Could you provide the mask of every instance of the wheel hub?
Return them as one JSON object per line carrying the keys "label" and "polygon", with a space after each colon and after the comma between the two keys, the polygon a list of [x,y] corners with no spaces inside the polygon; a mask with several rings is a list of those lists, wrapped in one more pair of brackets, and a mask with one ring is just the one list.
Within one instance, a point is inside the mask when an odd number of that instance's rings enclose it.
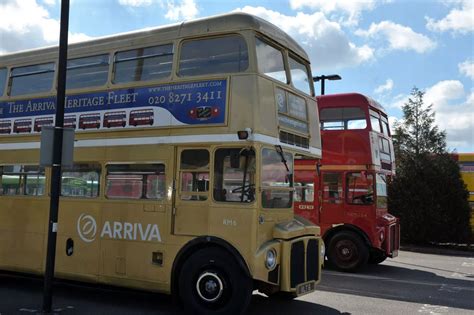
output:
{"label": "wheel hub", "polygon": [[198,279],[196,285],[197,292],[200,298],[207,302],[214,302],[218,300],[222,296],[223,290],[223,285],[222,281],[217,274],[209,272],[204,272]]}

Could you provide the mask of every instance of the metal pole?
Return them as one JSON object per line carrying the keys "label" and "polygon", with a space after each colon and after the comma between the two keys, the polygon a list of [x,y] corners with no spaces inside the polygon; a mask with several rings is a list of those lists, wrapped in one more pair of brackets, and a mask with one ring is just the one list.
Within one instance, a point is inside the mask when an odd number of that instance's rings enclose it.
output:
{"label": "metal pole", "polygon": [[56,105],[55,127],[53,147],[53,159],[51,183],[50,208],[47,251],[45,275],[44,274],[43,312],[50,313],[52,305],[52,287],[54,276],[56,249],[57,229],[60,188],[62,151],[64,114],[66,79],[67,56],[68,40],[69,8],[69,0],[61,0],[61,7],[60,34],[59,51],[58,74],[58,83]]}
{"label": "metal pole", "polygon": [[322,76],[321,77],[321,95],[324,95],[325,89],[325,81],[326,77],[324,75]]}

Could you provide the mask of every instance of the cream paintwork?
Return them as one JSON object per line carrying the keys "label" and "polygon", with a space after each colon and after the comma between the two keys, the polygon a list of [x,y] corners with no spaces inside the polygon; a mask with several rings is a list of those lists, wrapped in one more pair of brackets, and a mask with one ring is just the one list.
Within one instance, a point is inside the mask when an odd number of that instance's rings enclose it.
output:
{"label": "cream paintwork", "polygon": [[[265,138],[278,139],[280,129],[309,137],[310,150],[294,146],[284,145],[285,152],[316,158],[320,158],[319,120],[314,99],[285,84],[258,73],[255,54],[255,36],[270,36],[269,40],[307,61],[307,55],[292,39],[269,23],[247,15],[235,14],[194,21],[150,31],[123,35],[71,45],[70,58],[99,53],[112,53],[125,46],[129,49],[164,43],[174,43],[176,48],[186,38],[237,33],[244,37],[249,48],[249,68],[244,72],[226,75],[214,75],[196,78],[181,78],[176,75],[177,53],[174,58],[172,76],[165,80],[148,82],[144,85],[154,86],[171,82],[175,83],[214,79],[226,79],[228,84],[227,99],[227,115],[225,123],[217,126],[191,126],[167,128],[138,128],[131,130],[106,130],[78,132],[75,139],[86,142],[97,139],[97,143],[74,148],[75,163],[98,163],[102,167],[99,198],[87,199],[62,197],[60,201],[56,267],[56,275],[64,278],[118,285],[170,293],[173,262],[179,250],[196,236],[209,235],[226,240],[241,255],[253,279],[268,283],[268,271],[265,267],[265,253],[270,248],[276,249],[278,262],[281,266],[279,288],[284,291],[294,291],[289,284],[289,258],[292,238],[318,239],[320,247],[319,228],[294,219],[292,209],[261,209],[260,184],[261,151],[263,147],[272,148],[275,143],[266,142]],[[49,200],[48,195],[39,197],[21,196],[0,196],[0,268],[42,274],[47,241],[46,232],[48,224]],[[246,204],[217,202],[212,199],[213,176],[213,156],[216,148],[252,146],[256,153],[256,201]],[[165,163],[167,197],[162,201],[144,200],[108,200],[104,197],[106,165],[112,163]],[[179,188],[179,149],[196,147],[209,149],[211,160],[210,167],[209,200],[202,202],[180,201],[177,192],[173,192],[173,180]],[[83,212],[93,216],[100,227],[106,222],[138,222],[143,225],[158,224],[162,242],[120,240],[96,237],[91,243],[83,242],[77,234],[77,221]],[[303,97],[307,104],[310,131],[307,136],[279,126],[274,92],[277,87]],[[260,141],[173,143],[173,136],[189,136],[199,134],[214,135],[218,140],[221,134],[233,134],[250,127],[254,133],[262,136]],[[49,48],[0,57],[0,68],[54,61],[57,57],[55,50]],[[0,150],[0,165],[23,164],[38,164],[39,149],[18,150]],[[99,145],[115,139],[147,138],[148,137],[169,137],[169,143],[131,144],[125,146]],[[25,143],[37,143],[40,135],[0,135],[0,146]],[[142,82],[113,85],[110,78],[106,85],[96,88],[67,91],[71,94],[144,86]],[[65,243],[70,237],[74,242],[73,256],[66,256]],[[153,252],[162,252],[163,266],[152,263]],[[0,101],[14,101],[23,97],[2,97]],[[46,191],[50,190],[49,169],[47,173]],[[33,97],[52,96],[53,91]],[[285,59],[289,52],[284,49]]]}

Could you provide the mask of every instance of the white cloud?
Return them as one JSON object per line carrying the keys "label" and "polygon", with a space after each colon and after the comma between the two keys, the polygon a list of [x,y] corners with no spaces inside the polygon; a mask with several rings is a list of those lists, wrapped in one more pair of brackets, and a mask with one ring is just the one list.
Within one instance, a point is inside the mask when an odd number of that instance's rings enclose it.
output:
{"label": "white cloud", "polygon": [[390,2],[390,0],[381,1],[371,0],[329,0],[290,0],[290,5],[292,9],[301,9],[305,7],[316,10],[319,10],[327,15],[329,13],[337,15],[335,16],[341,15],[340,22],[345,24],[356,25],[360,17],[362,11],[366,10],[369,11],[374,9],[379,4],[385,2]]}
{"label": "white cloud", "polygon": [[[45,46],[58,44],[60,27],[59,20],[54,19],[49,16],[49,12],[35,0],[9,0],[0,4],[0,35],[1,49],[0,53],[4,53],[34,48]],[[70,42],[92,38],[84,34],[70,34]]]}
{"label": "white cloud", "polygon": [[424,103],[427,105],[433,104],[433,108],[436,112],[440,109],[446,108],[451,101],[460,99],[465,96],[464,88],[463,84],[459,81],[455,80],[446,80],[438,82],[434,85],[426,89],[426,92],[424,98]]}
{"label": "white cloud", "polygon": [[137,7],[150,6],[153,2],[153,0],[118,0],[120,5],[126,6]]}
{"label": "white cloud", "polygon": [[150,6],[154,4],[157,4],[163,9],[167,11],[164,14],[165,18],[172,21],[185,20],[192,19],[199,15],[199,11],[195,0],[118,0],[120,5],[135,8],[146,7]]}
{"label": "white cloud", "polygon": [[323,71],[333,71],[343,67],[354,66],[372,60],[374,56],[372,48],[366,45],[362,46],[357,46],[349,40],[347,36],[342,30],[338,23],[329,21],[322,12],[318,12],[311,14],[307,14],[299,12],[294,16],[284,15],[278,12],[267,9],[263,7],[255,7],[248,6],[237,10],[258,16],[278,26],[296,40],[305,50],[308,54],[313,67],[319,74]]}
{"label": "white cloud", "polygon": [[426,26],[429,30],[441,32],[447,31],[451,31],[454,33],[459,33],[464,34],[469,33],[474,31],[474,1],[470,0],[464,0],[460,1],[447,1],[446,4],[455,7],[445,17],[439,20],[434,19],[429,17],[426,17],[427,22]]}
{"label": "white cloud", "polygon": [[[424,102],[425,106],[432,105],[435,113],[435,123],[440,129],[447,131],[447,144],[449,149],[459,148],[470,151],[474,151],[474,93],[472,92],[466,96],[463,84],[459,81],[455,80],[447,80],[438,82],[432,86],[425,89]],[[410,95],[397,95],[388,107],[393,108],[400,108],[407,102]],[[397,120],[402,122],[402,119]]]}
{"label": "white cloud", "polygon": [[386,39],[389,44],[388,50],[413,50],[418,53],[423,53],[436,47],[436,43],[424,35],[413,31],[410,27],[405,26],[388,21],[383,21],[377,24],[372,23],[368,30],[365,31],[360,29],[355,32],[356,35],[372,38],[376,40],[381,40]]}
{"label": "white cloud", "polygon": [[56,0],[42,0],[43,3],[50,6],[54,6],[56,4]]}
{"label": "white cloud", "polygon": [[465,60],[467,61],[458,64],[458,68],[460,73],[474,80],[474,60],[470,59],[471,60]]}
{"label": "white cloud", "polygon": [[389,92],[393,89],[394,83],[392,79],[387,79],[385,83],[386,84],[381,85],[374,90],[374,93],[377,94],[381,94],[385,92]]}
{"label": "white cloud", "polygon": [[168,11],[165,16],[168,19],[173,21],[182,20],[187,20],[195,18],[199,13],[195,0],[180,0],[182,1],[167,0],[164,5]]}

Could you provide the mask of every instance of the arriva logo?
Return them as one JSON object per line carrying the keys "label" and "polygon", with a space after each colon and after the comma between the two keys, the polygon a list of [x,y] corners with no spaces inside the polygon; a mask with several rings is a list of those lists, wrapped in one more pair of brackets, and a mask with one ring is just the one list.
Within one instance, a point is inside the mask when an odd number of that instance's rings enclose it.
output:
{"label": "arriva logo", "polygon": [[[114,239],[132,240],[153,241],[161,242],[161,237],[158,226],[157,224],[148,224],[144,228],[141,223],[117,222],[113,222],[105,221],[100,234],[100,238],[108,237]],[[89,243],[95,240],[97,231],[97,225],[95,220],[92,216],[83,213],[79,217],[77,223],[77,230],[80,237],[85,242]]]}
{"label": "arriva logo", "polygon": [[78,219],[77,224],[77,230],[80,237],[83,241],[89,243],[95,240],[96,235],[97,231],[97,225],[95,220],[92,216],[84,214],[81,214]]}

